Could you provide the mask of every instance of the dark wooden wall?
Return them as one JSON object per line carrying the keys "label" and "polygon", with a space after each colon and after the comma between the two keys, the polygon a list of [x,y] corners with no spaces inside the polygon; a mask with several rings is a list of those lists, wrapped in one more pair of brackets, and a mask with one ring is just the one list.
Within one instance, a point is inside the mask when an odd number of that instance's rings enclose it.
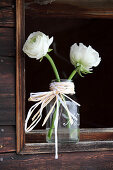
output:
{"label": "dark wooden wall", "polygon": [[87,152],[65,153],[59,153],[59,159],[57,160],[54,159],[54,154],[50,154],[28,155],[16,155],[16,128],[15,105],[16,99],[15,92],[15,76],[16,50],[15,46],[16,34],[16,20],[15,15],[16,9],[15,4],[16,4],[14,0],[0,0],[0,170],[4,170],[6,169],[10,170],[21,169],[36,170],[34,169],[41,170],[80,170],[78,169],[85,170],[113,170],[113,151],[95,152]]}

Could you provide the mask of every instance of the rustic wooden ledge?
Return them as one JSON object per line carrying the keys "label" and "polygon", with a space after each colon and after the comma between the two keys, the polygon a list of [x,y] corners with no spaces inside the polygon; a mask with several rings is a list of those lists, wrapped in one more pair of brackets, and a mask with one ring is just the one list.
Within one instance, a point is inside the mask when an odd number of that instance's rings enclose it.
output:
{"label": "rustic wooden ledge", "polygon": [[[80,141],[77,143],[59,143],[59,152],[69,152],[86,151],[100,151],[113,150],[113,128],[97,128],[95,129],[80,129]],[[46,153],[54,153],[54,143],[45,143],[44,139],[44,135],[45,137],[46,133],[44,133],[44,130],[37,134],[38,131],[35,130],[31,132],[26,134],[26,142],[24,146],[22,151],[20,151],[20,154],[29,154]],[[35,140],[35,142],[33,144],[32,139],[33,137]],[[40,142],[39,140],[40,138]],[[41,140],[42,138],[42,142]]]}
{"label": "rustic wooden ledge", "polygon": [[[113,141],[80,141],[82,142],[74,143],[67,143],[59,144],[59,152],[69,152],[90,151],[102,151],[113,150]],[[29,144],[25,144],[25,146],[22,152],[19,153],[22,154],[29,154],[46,153],[54,153],[55,151],[54,143],[48,144],[50,143],[44,143],[38,144],[40,143],[36,144],[31,144],[31,143]]]}

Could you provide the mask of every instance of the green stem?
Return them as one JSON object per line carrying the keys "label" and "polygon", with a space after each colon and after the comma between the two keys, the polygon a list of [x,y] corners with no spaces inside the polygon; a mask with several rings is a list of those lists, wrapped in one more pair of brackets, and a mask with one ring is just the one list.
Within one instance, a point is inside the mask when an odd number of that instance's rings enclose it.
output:
{"label": "green stem", "polygon": [[49,61],[52,67],[56,77],[57,81],[60,82],[60,79],[59,74],[56,67],[54,62],[51,57],[50,57],[47,53],[45,57],[49,60]]}
{"label": "green stem", "polygon": [[[53,114],[52,124],[48,132],[48,138],[51,139],[52,133],[53,133],[53,129],[54,129],[54,122],[56,117],[56,111],[57,109],[56,108],[54,114]],[[68,79],[68,80],[71,80],[74,77],[78,70],[78,67],[76,69],[73,70],[73,72],[70,75]],[[59,81],[60,82],[60,79],[57,74],[57,77],[58,78],[57,81]],[[68,124],[68,128],[69,128],[70,124]],[[60,102],[58,107],[60,107]],[[47,58],[48,56],[50,57],[49,55],[47,55]],[[56,75],[56,71],[54,71]],[[48,58],[50,60],[50,58]],[[51,62],[50,62],[51,63]],[[52,64],[51,64],[52,65]],[[64,99],[65,100],[65,99]]]}
{"label": "green stem", "polygon": [[[50,140],[53,132],[54,127],[54,123],[56,116],[56,112],[58,108],[56,109],[55,110],[55,111],[53,115],[52,124],[48,132],[48,137]],[[58,106],[59,108],[59,105]]]}
{"label": "green stem", "polygon": [[74,69],[72,73],[70,75],[68,79],[68,80],[72,80],[72,79],[75,75],[78,70],[78,68],[77,68],[75,69]]}
{"label": "green stem", "polygon": [[[48,137],[50,140],[53,132],[54,127],[54,123],[56,116],[56,108],[55,111],[53,115],[52,124],[48,132]],[[68,80],[71,80],[74,76],[78,70],[78,68],[74,69],[74,70],[69,77]],[[68,124],[68,129],[70,125],[71,124]],[[60,102],[59,105],[60,107]],[[64,98],[64,100],[65,100],[65,99]],[[67,115],[68,115],[68,114],[67,113]]]}
{"label": "green stem", "polygon": [[53,132],[55,119],[56,117],[57,108],[58,110],[60,106],[60,102],[58,102],[58,108],[56,107],[54,112],[53,115],[52,124],[48,132],[48,137],[50,140]]}
{"label": "green stem", "polygon": [[[54,123],[56,116],[56,108],[55,111],[53,115],[52,124],[48,132],[48,137],[50,140],[53,132],[54,127]],[[68,80],[71,80],[74,76],[78,70],[78,68],[74,69],[74,70],[69,77]],[[68,128],[70,125],[71,124],[68,124]],[[60,107],[60,102],[59,105],[58,107]],[[60,79],[59,80],[60,82]]]}
{"label": "green stem", "polygon": [[[51,57],[50,57],[47,53],[45,57],[49,60],[49,61],[53,69],[56,76],[57,81],[60,82],[60,78],[56,67]],[[48,132],[48,137],[50,140],[53,132],[54,127],[54,123],[56,116],[56,110],[59,108],[55,109],[55,111],[53,115],[52,124]],[[78,70],[78,68],[76,68],[71,74],[68,79],[71,80],[74,76]],[[58,108],[60,106],[60,102],[59,104]]]}
{"label": "green stem", "polygon": [[[72,73],[70,75],[68,79],[68,80],[72,80],[73,76],[74,77],[78,70],[78,68],[77,68],[75,69],[74,69]],[[69,128],[70,127],[70,123],[68,123],[67,127]],[[68,115],[68,114],[67,113],[67,115]]]}
{"label": "green stem", "polygon": [[[52,67],[56,77],[57,81],[60,82],[60,79],[59,74],[56,67],[54,62],[51,57],[50,57],[47,53],[45,57],[49,60],[49,61]],[[51,127],[48,132],[48,137],[50,140],[53,132],[54,127],[54,123],[56,116],[56,108],[55,111],[53,115],[52,123]]]}

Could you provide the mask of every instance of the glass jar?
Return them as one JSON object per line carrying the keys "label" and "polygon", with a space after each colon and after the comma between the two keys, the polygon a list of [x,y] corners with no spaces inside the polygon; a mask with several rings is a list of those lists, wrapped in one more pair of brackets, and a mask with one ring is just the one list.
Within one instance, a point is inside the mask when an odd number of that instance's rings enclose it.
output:
{"label": "glass jar", "polygon": [[[72,115],[73,123],[71,124],[69,120],[69,116],[66,109],[62,106],[61,102],[59,100],[59,107],[58,124],[57,135],[58,139],[58,143],[71,142],[78,142],[79,140],[79,136],[80,132],[79,127],[80,123],[79,106],[74,102],[76,102],[75,95],[69,94],[65,94],[72,99],[73,100],[71,100],[65,96],[63,96],[63,98],[67,106],[69,111]],[[54,108],[52,112],[47,121],[46,126],[46,141],[50,143],[54,143],[55,141],[55,135],[54,122],[56,114],[56,108]],[[54,99],[47,105],[46,110],[48,114],[49,111],[52,107],[55,101],[55,99]],[[70,80],[63,80],[62,78],[61,82],[73,82]],[[73,119],[74,116],[77,119]],[[51,81],[54,82],[56,81]]]}

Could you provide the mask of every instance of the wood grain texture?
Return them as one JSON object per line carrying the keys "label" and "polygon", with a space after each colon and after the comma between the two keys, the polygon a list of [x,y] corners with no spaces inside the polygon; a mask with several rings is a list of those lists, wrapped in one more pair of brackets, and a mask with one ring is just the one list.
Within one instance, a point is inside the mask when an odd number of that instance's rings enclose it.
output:
{"label": "wood grain texture", "polygon": [[0,153],[11,152],[16,151],[16,130],[15,126],[0,126]]}
{"label": "wood grain texture", "polygon": [[15,44],[15,29],[13,28],[2,28],[4,27],[0,28],[0,56],[15,56],[16,49]]}
{"label": "wood grain texture", "polygon": [[25,134],[24,134],[25,110],[25,58],[22,51],[23,45],[25,41],[25,27],[24,5],[24,0],[17,0],[16,3],[16,125],[17,143],[17,153],[21,151],[19,150],[22,150],[24,145],[24,138]]}
{"label": "wood grain texture", "polygon": [[[88,129],[80,129],[80,141],[77,143],[59,143],[58,148],[59,146],[59,152],[66,152],[83,151],[98,151],[113,150],[113,128],[108,128],[104,129],[100,128],[95,129],[86,128]],[[36,132],[36,130],[27,134],[26,135],[25,145],[23,148],[20,153],[23,154],[28,154],[45,153],[53,153],[54,151],[55,146],[54,143],[47,143],[46,140],[46,131],[42,130]]]}
{"label": "wood grain texture", "polygon": [[15,0],[0,0],[0,7],[5,7],[15,5]]}
{"label": "wood grain texture", "polygon": [[47,154],[29,155],[18,155],[14,153],[2,154],[0,156],[0,168],[4,170],[6,170],[8,167],[8,170],[18,170],[23,169],[28,170],[32,169],[33,170],[98,170],[112,170],[113,168],[113,162],[112,160],[113,156],[113,152],[108,151],[106,152],[81,152],[69,153],[71,154],[65,153],[59,154],[59,159],[55,161],[54,154]]}
{"label": "wood grain texture", "polygon": [[[88,128],[82,129],[81,127],[80,132],[80,141],[113,141],[113,128]],[[45,131],[43,130],[38,131],[36,130],[32,130],[32,132],[30,132],[27,134],[26,135],[26,143],[45,143],[46,141],[46,129]]]}
{"label": "wood grain texture", "polygon": [[6,8],[1,8],[0,11],[0,26],[1,26],[4,27],[2,26],[7,27],[14,27],[15,25],[15,14],[14,7],[4,7]]}
{"label": "wood grain texture", "polygon": [[[112,0],[38,0],[36,1],[34,0],[35,3],[36,2],[39,4],[45,5],[46,4],[53,3],[55,1],[66,4],[76,4],[77,6],[77,4],[83,7],[98,8],[96,7],[100,8],[104,7],[105,8],[112,6],[113,2]],[[26,0],[26,2],[31,2],[31,1],[31,0]],[[33,3],[33,1],[33,0],[32,1]]]}
{"label": "wood grain texture", "polygon": [[[59,143],[58,147],[59,153],[62,152],[77,152],[82,151],[80,152],[96,151],[113,151],[113,141],[83,141],[85,142],[71,143]],[[23,149],[20,153],[21,154],[30,154],[47,153],[54,153],[55,151],[55,147],[54,143],[40,143],[34,144],[28,143],[27,145],[26,143]]]}
{"label": "wood grain texture", "polygon": [[6,57],[0,57],[0,125],[15,125],[15,58],[11,57],[10,58]]}
{"label": "wood grain texture", "polygon": [[[47,16],[56,17],[54,16],[61,17],[74,17],[79,18],[77,17],[86,18],[113,18],[113,1],[105,1],[107,0],[101,1],[96,1],[98,0],[93,1],[85,0],[86,1],[80,0],[81,1],[75,0],[68,0],[66,1],[62,0],[58,0],[48,4],[47,3],[47,1],[37,1],[41,3],[38,3],[35,1],[26,0],[26,9],[31,12],[33,16],[36,11],[37,11],[37,15],[42,16]],[[47,4],[47,5],[38,5],[40,4]]]}

